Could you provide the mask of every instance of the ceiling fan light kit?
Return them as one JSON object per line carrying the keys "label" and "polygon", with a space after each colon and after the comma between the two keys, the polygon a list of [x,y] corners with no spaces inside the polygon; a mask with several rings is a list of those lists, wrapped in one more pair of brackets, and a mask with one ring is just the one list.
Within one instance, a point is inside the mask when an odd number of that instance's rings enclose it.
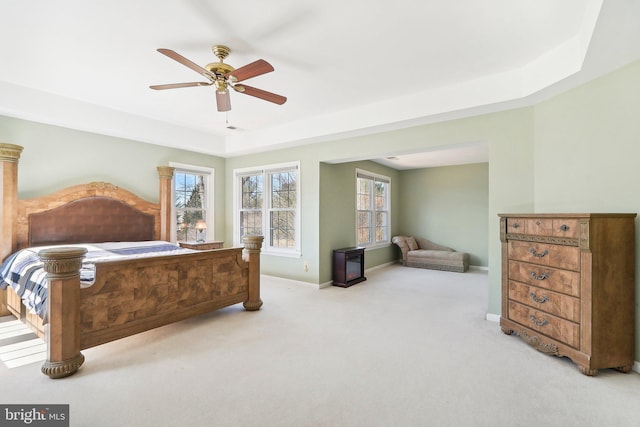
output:
{"label": "ceiling fan light kit", "polygon": [[206,82],[195,82],[154,85],[150,86],[151,89],[160,90],[199,86],[215,86],[217,109],[222,112],[231,110],[229,87],[233,88],[236,92],[242,93],[280,105],[286,102],[286,97],[242,84],[242,85],[236,83],[274,71],[273,66],[263,59],[258,60],[237,69],[223,62],[232,50],[228,47],[223,45],[215,45],[211,48],[214,54],[220,61],[210,63],[202,67],[170,49],[156,49],[161,53],[204,76],[210,81]]}

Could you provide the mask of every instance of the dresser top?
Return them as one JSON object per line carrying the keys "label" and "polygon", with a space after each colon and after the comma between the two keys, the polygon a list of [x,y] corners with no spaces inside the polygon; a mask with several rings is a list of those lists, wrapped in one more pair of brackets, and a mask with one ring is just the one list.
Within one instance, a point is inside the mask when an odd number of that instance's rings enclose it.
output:
{"label": "dresser top", "polygon": [[498,216],[502,218],[503,217],[520,218],[586,218],[609,217],[607,218],[616,217],[629,217],[633,218],[638,215],[635,213],[508,213],[499,213]]}

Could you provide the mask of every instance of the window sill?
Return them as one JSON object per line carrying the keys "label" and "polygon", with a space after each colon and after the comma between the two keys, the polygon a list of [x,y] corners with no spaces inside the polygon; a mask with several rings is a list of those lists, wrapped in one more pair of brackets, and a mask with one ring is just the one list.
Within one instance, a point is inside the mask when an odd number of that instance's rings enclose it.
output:
{"label": "window sill", "polygon": [[266,249],[263,247],[261,254],[265,255],[282,257],[293,258],[299,258],[302,256],[301,252],[297,251],[286,251],[282,250]]}

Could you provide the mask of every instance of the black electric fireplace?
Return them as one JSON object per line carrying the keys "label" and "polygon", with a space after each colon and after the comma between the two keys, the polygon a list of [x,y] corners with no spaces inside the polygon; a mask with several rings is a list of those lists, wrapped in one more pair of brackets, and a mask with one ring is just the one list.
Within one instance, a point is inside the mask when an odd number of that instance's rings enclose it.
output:
{"label": "black electric fireplace", "polygon": [[366,280],[364,273],[364,248],[358,247],[337,249],[333,251],[333,286],[348,287]]}

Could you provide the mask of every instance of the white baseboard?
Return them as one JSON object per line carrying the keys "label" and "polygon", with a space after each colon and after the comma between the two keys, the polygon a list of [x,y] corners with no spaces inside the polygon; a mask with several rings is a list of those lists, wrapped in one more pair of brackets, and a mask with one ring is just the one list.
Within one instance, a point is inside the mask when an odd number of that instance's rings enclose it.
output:
{"label": "white baseboard", "polygon": [[487,313],[486,316],[486,320],[494,322],[499,322],[501,316],[496,314],[491,313]]}
{"label": "white baseboard", "polygon": [[633,366],[632,370],[637,373],[640,374],[640,361],[635,361]]}
{"label": "white baseboard", "polygon": [[373,271],[387,267],[391,265],[399,264],[398,263],[397,259],[393,261],[389,262],[372,267],[369,268],[365,270],[365,274]]}
{"label": "white baseboard", "polygon": [[[379,269],[381,269],[398,263],[398,261],[392,261],[386,263],[369,268],[365,270],[365,276],[369,273]],[[329,282],[321,283],[319,286],[320,289],[332,286],[332,281],[327,281]]]}

